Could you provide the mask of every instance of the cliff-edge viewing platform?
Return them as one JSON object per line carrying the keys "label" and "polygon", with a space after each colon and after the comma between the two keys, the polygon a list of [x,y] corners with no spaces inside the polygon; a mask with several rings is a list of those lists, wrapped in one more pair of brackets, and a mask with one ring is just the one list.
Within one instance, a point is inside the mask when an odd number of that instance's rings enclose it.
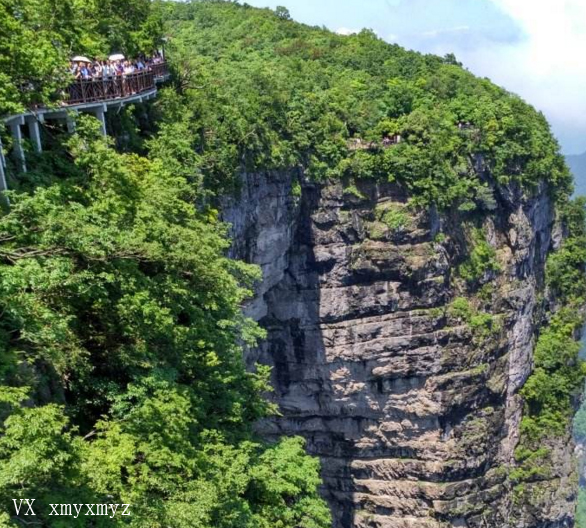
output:
{"label": "cliff-edge viewing platform", "polygon": [[[67,130],[72,134],[75,129],[75,115],[81,112],[93,114],[100,122],[103,135],[107,134],[105,114],[110,108],[119,109],[129,104],[138,103],[154,98],[157,92],[157,85],[169,79],[169,72],[166,62],[151,65],[148,69],[133,73],[100,78],[82,79],[77,80],[68,87],[65,99],[57,107],[38,107],[17,115],[12,115],[3,119],[4,125],[9,127],[13,142],[13,154],[22,172],[27,172],[25,151],[23,143],[25,137],[23,128],[26,124],[25,130],[36,152],[42,152],[43,148],[40,126],[48,120],[61,120],[66,122]],[[0,139],[0,191],[7,190],[6,175],[6,161],[3,147]]]}

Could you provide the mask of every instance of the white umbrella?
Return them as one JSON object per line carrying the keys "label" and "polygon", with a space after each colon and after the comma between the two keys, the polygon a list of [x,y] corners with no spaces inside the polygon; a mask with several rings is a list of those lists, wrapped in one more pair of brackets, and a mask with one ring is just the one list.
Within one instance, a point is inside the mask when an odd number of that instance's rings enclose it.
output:
{"label": "white umbrella", "polygon": [[91,63],[92,61],[86,57],[84,56],[76,56],[71,59],[74,62],[80,62]]}
{"label": "white umbrella", "polygon": [[120,60],[124,60],[125,58],[123,54],[117,53],[119,54],[114,54],[109,56],[109,60],[114,61]]}

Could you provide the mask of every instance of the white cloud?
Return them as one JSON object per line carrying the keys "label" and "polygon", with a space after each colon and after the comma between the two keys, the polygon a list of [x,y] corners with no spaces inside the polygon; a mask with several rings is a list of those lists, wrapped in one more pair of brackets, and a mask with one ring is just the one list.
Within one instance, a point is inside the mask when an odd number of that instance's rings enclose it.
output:
{"label": "white cloud", "polygon": [[525,59],[532,61],[534,74],[545,77],[558,73],[569,73],[569,70],[575,71],[586,72],[586,61],[584,57],[586,42],[586,3],[582,0],[533,1],[521,0],[491,0],[516,20],[525,31],[528,37],[520,51]]}
{"label": "white cloud", "polygon": [[347,27],[342,27],[338,29],[335,32],[341,35],[345,35],[346,36],[358,33],[360,32],[360,30],[345,28]]}
{"label": "white cloud", "polygon": [[452,33],[457,33],[469,31],[469,26],[458,26],[451,28],[443,29],[439,29],[428,31],[421,33],[421,36],[428,38],[435,38],[441,35]]}
{"label": "white cloud", "polygon": [[488,49],[474,51],[469,57],[462,57],[473,70],[489,77],[513,91],[517,92],[545,113],[553,123],[555,130],[584,130],[584,138],[582,144],[578,138],[568,150],[586,150],[586,1],[577,0],[490,0],[515,20],[525,33],[526,38],[516,43],[497,45]]}

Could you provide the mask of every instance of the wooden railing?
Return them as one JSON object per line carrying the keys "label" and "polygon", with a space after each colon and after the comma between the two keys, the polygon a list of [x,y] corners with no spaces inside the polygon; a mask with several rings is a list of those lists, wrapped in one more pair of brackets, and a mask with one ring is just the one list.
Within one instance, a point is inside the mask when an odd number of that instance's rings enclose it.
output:
{"label": "wooden railing", "polygon": [[150,69],[154,74],[156,79],[168,77],[169,73],[168,67],[166,62],[160,62],[162,63],[158,63],[150,65]]}
{"label": "wooden railing", "polygon": [[67,105],[71,105],[104,101],[138,94],[152,90],[156,87],[156,81],[167,76],[168,72],[166,63],[153,64],[146,70],[134,73],[88,79],[78,80],[71,84],[68,89],[68,96],[65,102]]}

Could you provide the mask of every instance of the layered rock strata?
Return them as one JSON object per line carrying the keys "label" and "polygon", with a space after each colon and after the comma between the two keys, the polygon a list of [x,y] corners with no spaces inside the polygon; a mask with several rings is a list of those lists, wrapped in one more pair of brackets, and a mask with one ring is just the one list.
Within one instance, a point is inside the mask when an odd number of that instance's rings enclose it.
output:
{"label": "layered rock strata", "polygon": [[[294,196],[292,180],[301,175],[277,173],[246,175],[240,195],[224,207],[224,219],[232,224],[233,256],[260,265],[265,276],[247,310],[267,331],[267,340],[246,355],[249,365],[259,362],[273,366],[274,395],[283,415],[258,426],[265,436],[300,435],[306,438],[308,451],[322,459],[323,493],[330,503],[337,528],[560,527],[573,526],[574,476],[569,439],[552,446],[557,467],[549,480],[535,485],[535,501],[520,502],[509,477],[519,436],[522,402],[518,393],[531,371],[533,350],[542,310],[544,264],[548,250],[560,242],[551,201],[543,188],[530,197],[513,188],[496,189],[497,210],[475,221],[496,253],[501,272],[486,275],[477,289],[470,292],[455,271],[470,253],[469,224],[458,213],[451,216],[411,206],[408,195],[395,185],[367,182],[346,189],[341,181],[322,185],[303,184],[301,196]],[[489,325],[481,331],[455,310],[454,300],[463,298]]]}

